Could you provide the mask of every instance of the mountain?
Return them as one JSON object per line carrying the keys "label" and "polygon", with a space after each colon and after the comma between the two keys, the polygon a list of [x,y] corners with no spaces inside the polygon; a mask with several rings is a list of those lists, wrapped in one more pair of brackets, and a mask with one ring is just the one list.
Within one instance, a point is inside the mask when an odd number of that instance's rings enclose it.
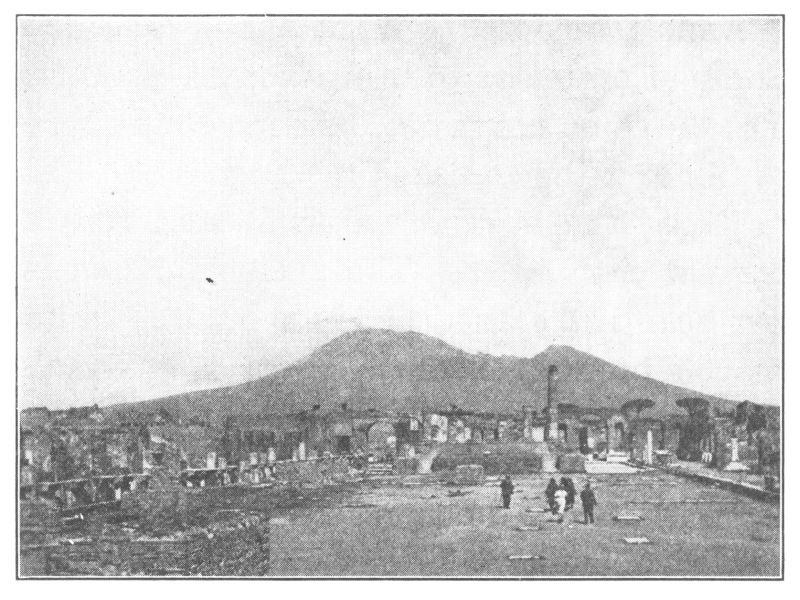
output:
{"label": "mountain", "polygon": [[164,408],[173,414],[202,415],[215,421],[224,415],[288,414],[320,405],[323,411],[346,403],[355,410],[376,408],[380,411],[417,411],[421,409],[444,409],[454,405],[471,411],[508,413],[519,412],[524,404],[540,410],[545,404],[547,370],[552,364],[558,368],[556,403],[569,403],[584,407],[618,408],[629,399],[650,398],[656,405],[645,414],[662,415],[684,413],[674,404],[677,399],[689,396],[704,397],[720,409],[730,410],[736,403],[645,377],[568,346],[551,346],[531,359],[466,353],[438,339],[415,332],[399,332],[383,329],[363,329],[343,334],[319,348],[306,358],[265,377],[235,386],[192,392],[149,401],[109,406],[112,411],[152,411]]}

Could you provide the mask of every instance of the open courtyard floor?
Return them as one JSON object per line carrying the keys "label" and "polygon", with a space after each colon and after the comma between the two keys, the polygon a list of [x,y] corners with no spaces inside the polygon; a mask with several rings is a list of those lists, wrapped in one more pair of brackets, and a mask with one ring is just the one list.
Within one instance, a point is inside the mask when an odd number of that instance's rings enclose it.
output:
{"label": "open courtyard floor", "polygon": [[562,524],[545,510],[544,489],[551,475],[515,476],[516,489],[510,510],[501,508],[498,481],[489,479],[484,485],[455,487],[435,484],[362,483],[350,493],[327,498],[325,505],[289,507],[274,514],[271,525],[271,576],[390,577],[686,577],[780,577],[780,507],[656,471],[629,471],[572,476],[579,491],[589,477],[599,501],[595,525],[585,525],[579,499]]}

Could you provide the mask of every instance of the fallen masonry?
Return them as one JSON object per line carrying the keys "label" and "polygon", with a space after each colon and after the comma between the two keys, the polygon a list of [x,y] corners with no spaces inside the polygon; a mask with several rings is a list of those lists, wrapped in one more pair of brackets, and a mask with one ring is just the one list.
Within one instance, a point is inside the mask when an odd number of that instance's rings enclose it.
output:
{"label": "fallen masonry", "polygon": [[266,490],[241,486],[221,488],[189,489],[167,475],[154,478],[149,488],[125,496],[121,509],[112,513],[88,514],[79,527],[65,528],[64,521],[52,507],[41,501],[29,501],[22,504],[21,532],[27,532],[21,544],[20,572],[24,576],[263,576],[269,573],[270,547],[270,498]]}
{"label": "fallen masonry", "polygon": [[75,540],[62,539],[49,551],[47,575],[111,576],[115,575],[176,576],[262,576],[269,573],[269,521],[261,515],[241,512],[237,514],[216,515],[220,518],[213,526],[176,532],[160,537],[127,534],[120,530],[115,531],[105,528],[103,535]]}
{"label": "fallen masonry", "polygon": [[628,538],[623,538],[623,541],[627,544],[632,545],[653,544],[648,538],[644,537],[630,537]]}
{"label": "fallen masonry", "polygon": [[627,522],[632,521],[642,521],[645,519],[641,515],[625,514],[618,515],[614,515],[612,518],[613,521]]}

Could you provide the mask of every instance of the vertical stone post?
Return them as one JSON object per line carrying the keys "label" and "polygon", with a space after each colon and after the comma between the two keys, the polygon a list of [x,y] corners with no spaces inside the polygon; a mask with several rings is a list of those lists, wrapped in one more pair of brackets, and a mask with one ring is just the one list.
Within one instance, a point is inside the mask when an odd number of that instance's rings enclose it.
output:
{"label": "vertical stone post", "polygon": [[653,434],[651,429],[648,429],[647,432],[646,444],[645,457],[645,463],[649,465],[653,465]]}
{"label": "vertical stone post", "polygon": [[547,373],[547,392],[545,414],[546,414],[547,422],[545,426],[545,441],[549,441],[552,432],[553,406],[556,393],[557,374],[558,368],[554,365],[549,365]]}

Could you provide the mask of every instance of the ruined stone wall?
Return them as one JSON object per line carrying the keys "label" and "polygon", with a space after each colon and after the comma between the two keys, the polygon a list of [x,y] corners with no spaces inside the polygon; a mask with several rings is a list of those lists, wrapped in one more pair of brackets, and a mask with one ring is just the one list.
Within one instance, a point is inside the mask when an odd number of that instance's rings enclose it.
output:
{"label": "ruined stone wall", "polygon": [[275,476],[278,480],[293,483],[300,483],[321,484],[347,480],[349,476],[349,461],[344,458],[331,458],[325,459],[275,463],[273,471]]}

